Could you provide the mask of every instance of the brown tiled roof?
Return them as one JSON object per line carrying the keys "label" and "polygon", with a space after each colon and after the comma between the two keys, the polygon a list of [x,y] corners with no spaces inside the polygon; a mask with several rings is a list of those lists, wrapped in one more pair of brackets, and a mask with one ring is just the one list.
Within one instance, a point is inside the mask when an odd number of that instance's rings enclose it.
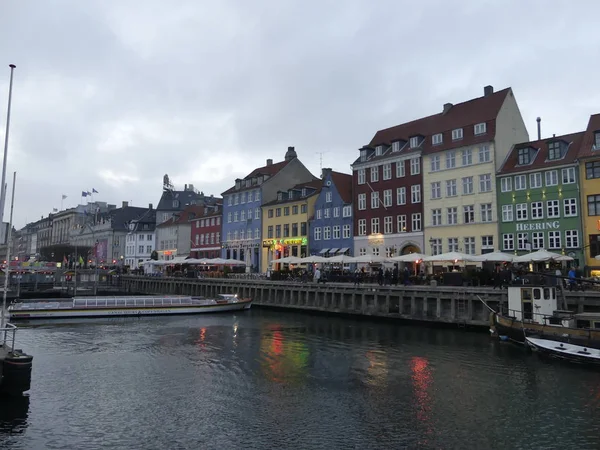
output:
{"label": "brown tiled roof", "polygon": [[[287,165],[291,161],[285,160],[283,161],[261,167],[255,169],[242,180],[244,180],[261,175],[267,175],[272,176],[276,174]],[[246,190],[255,189],[261,185],[253,185],[249,187],[242,187],[236,190],[235,185],[221,194],[224,195],[231,193],[238,192],[242,192]]]}
{"label": "brown tiled roof", "polygon": [[320,192],[322,185],[322,181],[318,178],[314,178],[312,181],[298,184],[290,188],[285,190],[286,191],[293,189],[312,188],[316,190],[311,193],[307,193],[306,197],[302,197],[290,199],[286,198],[281,200],[276,199],[270,202],[264,204],[261,206],[266,206],[278,204],[282,204],[304,200],[317,194]]}
{"label": "brown tiled roof", "polygon": [[[584,132],[575,133],[547,138],[540,140],[517,144],[511,149],[498,173],[503,174],[537,170],[574,163],[577,158],[578,152],[580,148]],[[557,160],[548,160],[548,144],[557,140],[561,140],[568,143],[568,147],[564,157]],[[531,164],[518,166],[518,150],[529,147],[537,150]]]}
{"label": "brown tiled roof", "polygon": [[352,203],[352,175],[347,174],[338,172],[332,171],[331,176],[333,182],[338,192],[344,203]]}
{"label": "brown tiled roof", "polygon": [[204,210],[204,206],[198,205],[190,205],[180,212],[178,216],[173,217],[162,223],[156,226],[160,228],[186,223],[190,221],[194,214],[198,216],[202,215]]}
{"label": "brown tiled roof", "polygon": [[600,149],[594,151],[593,146],[595,143],[595,132],[600,131],[600,114],[595,114],[590,117],[587,128],[580,147],[578,155],[579,158],[586,158],[594,156],[600,156]]}
{"label": "brown tiled roof", "polygon": [[[399,154],[404,154],[410,151],[420,151],[424,154],[434,153],[461,146],[466,146],[489,141],[495,137],[495,120],[507,96],[513,94],[510,87],[486,96],[480,97],[461,103],[453,105],[446,113],[441,112],[437,114],[378,131],[370,142],[369,146],[374,147],[378,145],[390,146],[392,142],[400,140],[408,142],[412,136],[424,136],[424,140],[419,148],[402,150]],[[474,124],[486,122],[486,133],[479,135],[474,134]],[[452,130],[463,127],[463,139],[455,141],[452,140]],[[443,144],[433,145],[431,137],[439,133],[443,133]],[[377,157],[377,159],[384,159],[390,155],[389,151],[384,155]],[[369,162],[375,159],[370,157]]]}
{"label": "brown tiled roof", "polygon": [[218,207],[217,211],[214,211],[214,206],[209,207],[210,212],[208,214],[204,214],[204,210],[194,218],[191,218],[188,220],[193,221],[208,218],[219,216],[221,216],[223,211],[222,209],[222,205],[218,205]]}

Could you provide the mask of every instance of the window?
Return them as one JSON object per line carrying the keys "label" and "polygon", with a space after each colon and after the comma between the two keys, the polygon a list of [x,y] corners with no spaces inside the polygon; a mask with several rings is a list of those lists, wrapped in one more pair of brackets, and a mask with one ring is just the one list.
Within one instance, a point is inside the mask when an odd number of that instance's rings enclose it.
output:
{"label": "window", "polygon": [[472,150],[470,149],[466,149],[462,151],[462,164],[463,166],[467,166],[472,165]]}
{"label": "window", "polygon": [[303,214],[307,213],[307,206],[306,204],[302,204],[300,207],[301,213]]}
{"label": "window", "polygon": [[326,192],[326,202],[332,202],[332,192],[330,191],[328,192]]}
{"label": "window", "polygon": [[254,199],[256,202],[260,201],[260,190],[256,190],[255,193]]}
{"label": "window", "polygon": [[482,145],[479,149],[479,162],[481,163],[490,162],[491,160],[490,149],[489,145]]}
{"label": "window", "polygon": [[432,136],[432,144],[434,145],[438,145],[443,143],[443,137],[442,133],[437,133]]}
{"label": "window", "polygon": [[528,213],[527,215],[528,208],[527,210],[528,206],[525,202],[521,204],[517,204],[516,207],[516,220],[520,221],[523,220],[527,220],[528,218]]}
{"label": "window", "polygon": [[362,256],[366,255],[367,253],[366,248],[360,248],[359,251],[359,255]]}
{"label": "window", "polygon": [[514,250],[514,235],[509,233],[510,234],[503,234],[503,250],[507,250],[510,251]]}
{"label": "window", "polygon": [[339,225],[335,225],[334,227],[333,225],[333,239],[340,239],[341,233],[341,228]]}
{"label": "window", "polygon": [[357,182],[359,185],[364,184],[365,184],[366,180],[365,169],[359,169],[357,173],[357,178],[358,178]]}
{"label": "window", "polygon": [[575,183],[575,167],[570,167],[572,168],[568,168],[562,169],[562,184],[571,184]]}
{"label": "window", "polygon": [[398,161],[400,162],[396,162],[396,177],[398,178],[405,177],[405,161]]}
{"label": "window", "polygon": [[431,245],[432,256],[433,255],[438,255],[442,253],[442,241],[440,238],[430,239]]}
{"label": "window", "polygon": [[351,217],[352,215],[352,207],[349,205],[345,205],[342,210],[342,213],[343,217]]}
{"label": "window", "polygon": [[441,169],[441,165],[440,163],[441,161],[441,157],[438,155],[436,155],[431,157],[431,171],[434,172],[438,171]]}
{"label": "window", "polygon": [[411,188],[411,203],[415,204],[421,202],[421,186],[419,185],[412,185]]}
{"label": "window", "polygon": [[593,162],[589,162],[585,164],[586,170],[586,179],[595,179],[600,178],[600,161],[597,161]]}
{"label": "window", "polygon": [[457,252],[458,250],[458,238],[448,238],[448,251],[451,252]]}
{"label": "window", "polygon": [[396,152],[400,151],[400,142],[398,141],[396,141],[392,143],[392,152]]}
{"label": "window", "polygon": [[415,148],[419,146],[419,137],[411,137],[409,143],[410,141],[410,148]]}
{"label": "window", "polygon": [[391,173],[392,175],[391,163],[387,163],[383,165],[383,180],[390,180],[392,177]]}
{"label": "window", "polygon": [[384,196],[384,200],[383,201],[384,207],[391,207],[392,205],[392,191],[391,189],[387,189],[383,191]]}
{"label": "window", "polygon": [[378,182],[379,180],[379,167],[371,167],[370,172],[370,181],[373,182]]}
{"label": "window", "polygon": [[481,218],[481,222],[492,222],[493,219],[492,214],[492,206],[491,202],[486,204],[481,204],[480,206]]}
{"label": "window", "polygon": [[382,155],[383,151],[383,146],[381,145],[377,146],[376,147],[376,156],[378,156]]}
{"label": "window", "polygon": [[531,216],[532,220],[535,219],[542,219],[543,217],[543,203],[541,202],[532,202],[531,205]]}
{"label": "window", "polygon": [[473,178],[471,175],[470,177],[466,177],[462,178],[462,183],[463,193],[464,195],[469,194],[473,194]]}
{"label": "window", "polygon": [[238,211],[235,211],[234,214],[233,220],[234,222],[238,222]]}
{"label": "window", "polygon": [[384,217],[384,234],[389,234],[393,233],[393,217],[391,216],[386,216],[388,217]]}
{"label": "window", "polygon": [[542,186],[542,177],[541,173],[537,172],[539,173],[533,173],[529,175],[529,183],[531,188],[541,188]]}
{"label": "window", "polygon": [[317,209],[315,212],[315,217],[318,221],[319,220],[322,218],[322,211],[321,209]]}
{"label": "window", "polygon": [[340,215],[340,207],[334,207],[333,210],[333,216],[334,218],[338,218]]}
{"label": "window", "polygon": [[565,235],[566,247],[569,248],[575,248],[579,247],[579,243],[578,230],[567,230],[565,231]]}
{"label": "window", "polygon": [[276,225],[275,230],[275,238],[281,238],[281,225]]}
{"label": "window", "polygon": [[330,240],[331,238],[331,228],[330,226],[326,226],[324,227],[323,228],[323,240]]}
{"label": "window", "polygon": [[417,175],[421,173],[420,166],[420,158],[412,158],[410,161],[410,171],[411,175]]}
{"label": "window", "polygon": [[362,193],[358,195],[358,209],[361,210],[365,210],[366,208],[366,194],[364,193]]}
{"label": "window", "polygon": [[241,193],[240,198],[240,204],[245,204],[246,202],[246,193],[244,192],[245,193]]}
{"label": "window", "polygon": [[466,237],[464,238],[465,248],[465,253],[468,254],[474,255],[476,253],[475,238],[476,237]]}
{"label": "window", "polygon": [[503,205],[502,208],[502,221],[505,222],[510,222],[514,220],[513,217],[513,205]]}
{"label": "window", "polygon": [[[298,205],[294,205],[293,207],[292,205],[292,215],[297,215],[298,213]],[[256,207],[255,214],[255,218],[259,218],[257,217],[256,216],[256,211],[259,209],[257,208]]]}
{"label": "window", "polygon": [[290,237],[290,225],[288,224],[284,224],[283,228],[284,230],[283,237]]}
{"label": "window", "polygon": [[544,233],[542,232],[532,232],[532,249],[536,250],[544,248]]}
{"label": "window", "polygon": [[558,173],[556,170],[552,170],[545,173],[545,182],[546,186],[553,186],[558,184]]}
{"label": "window", "polygon": [[483,175],[479,175],[479,179],[480,189],[479,187],[480,192],[489,192],[492,190],[491,181],[491,174],[481,174]]}
{"label": "window", "polygon": [[[307,223],[305,222],[301,222],[300,226],[300,230],[301,236],[306,236],[307,234]],[[255,230],[255,235],[258,236],[258,229]]]}
{"label": "window", "polygon": [[574,198],[563,199],[564,212],[564,216],[567,217],[577,216],[577,206],[576,199]]}
{"label": "window", "polygon": [[329,219],[330,217],[330,208],[324,208],[323,211],[323,216],[325,219]]}
{"label": "window", "polygon": [[504,177],[506,178],[501,178],[501,192],[508,192],[512,191],[512,178],[510,177]]}
{"label": "window", "polygon": [[481,239],[481,246],[482,250],[487,249],[493,249],[494,245],[493,240],[493,236],[482,236]]}
{"label": "window", "polygon": [[528,233],[518,233],[517,236],[517,244],[518,250],[530,250],[530,245],[528,239]]}
{"label": "window", "polygon": [[594,148],[595,150],[599,150],[600,148],[600,131],[596,131],[595,134],[595,143]]}
{"label": "window", "polygon": [[379,208],[379,193],[378,191],[374,191],[372,192],[371,193],[371,209],[375,209]]}
{"label": "window", "polygon": [[361,161],[366,161],[367,159],[367,151],[365,150],[361,150],[360,153],[360,157]]}
{"label": "window", "polygon": [[435,182],[431,183],[431,198],[433,199],[437,199],[441,198],[441,183],[439,182]]}
{"label": "window", "polygon": [[281,208],[276,208],[275,212],[275,216],[277,217],[281,217]]}
{"label": "window", "polygon": [[228,198],[228,206],[232,206],[233,202],[233,196],[229,195]]}
{"label": "window", "polygon": [[268,212],[268,218],[273,218],[273,214],[274,210],[273,209],[269,209]]}
{"label": "window", "polygon": [[[227,222],[230,223],[231,223],[232,219],[232,214],[230,211],[227,216]],[[272,210],[269,211],[272,212]]]}
{"label": "window", "polygon": [[397,189],[397,205],[402,205],[406,204],[406,188],[404,187],[400,187],[398,188]]}
{"label": "window", "polygon": [[552,249],[557,249],[561,247],[561,235],[560,231],[550,231],[548,232],[549,242],[549,248]]}
{"label": "window", "polygon": [[600,195],[589,195],[588,197],[587,195],[588,211],[588,215],[591,216],[599,216],[600,214]]}
{"label": "window", "polygon": [[547,218],[556,218],[560,217],[559,205],[559,201],[557,200],[549,200],[551,201],[547,201]]}
{"label": "window", "polygon": [[515,185],[515,190],[525,190],[527,186],[526,183],[526,176],[524,175],[518,175],[514,177]]}
{"label": "window", "polygon": [[461,128],[457,129],[452,130],[452,140],[458,140],[463,138],[463,129]]}
{"label": "window", "polygon": [[474,134],[477,135],[484,134],[486,131],[486,123],[479,123],[474,126]]}
{"label": "window", "polygon": [[468,205],[463,207],[463,212],[464,222],[465,224],[474,223],[475,221],[474,210],[474,206],[472,205]]}
{"label": "window", "polygon": [[284,216],[289,216],[290,214],[290,210],[289,206],[285,206],[287,207],[284,207]]}
{"label": "window", "polygon": [[523,148],[518,150],[518,165],[527,165],[531,163],[531,153],[529,148]]}
{"label": "window", "polygon": [[399,233],[404,232],[406,232],[407,220],[406,215],[398,215],[397,218],[397,230]]}
{"label": "window", "polygon": [[554,160],[559,159],[562,157],[561,152],[561,147],[560,142],[554,141],[556,142],[550,142],[548,145],[548,160]]}
{"label": "window", "polygon": [[372,218],[371,221],[371,234],[375,234],[380,233],[379,222],[379,218]]}
{"label": "window", "polygon": [[448,208],[447,209],[447,224],[449,225],[453,225],[457,224],[457,207],[450,207]]}
{"label": "window", "polygon": [[359,236],[363,236],[366,235],[366,219],[359,219],[358,222],[358,234]]}
{"label": "window", "polygon": [[450,151],[446,153],[446,168],[448,169],[455,168],[456,166],[456,155],[455,151]]}
{"label": "window", "polygon": [[433,209],[432,212],[432,226],[438,226],[442,224],[441,213],[441,209]]}
{"label": "window", "polygon": [[247,211],[243,210],[241,211],[240,212],[240,221],[245,221],[246,219],[246,212]]}
{"label": "window", "polygon": [[345,224],[347,225],[343,225],[342,233],[343,239],[347,239],[351,237],[351,229],[349,224]]}
{"label": "window", "polygon": [[234,204],[237,205],[239,204],[239,194],[235,194],[234,199]]}
{"label": "window", "polygon": [[412,230],[413,232],[417,231],[421,231],[422,223],[421,213],[416,213],[412,214]]}
{"label": "window", "polygon": [[456,196],[457,194],[456,181],[455,179],[453,180],[447,180],[446,183],[446,196],[450,197],[452,196]]}

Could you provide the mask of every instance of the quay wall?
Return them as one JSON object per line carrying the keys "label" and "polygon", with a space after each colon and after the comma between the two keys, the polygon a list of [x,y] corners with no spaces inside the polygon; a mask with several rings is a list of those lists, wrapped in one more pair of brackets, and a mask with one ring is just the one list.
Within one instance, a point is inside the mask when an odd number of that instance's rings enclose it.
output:
{"label": "quay wall", "polygon": [[[479,301],[478,296],[493,308],[497,310],[507,303],[507,291],[485,287],[419,286],[397,287],[370,285],[357,288],[350,284],[336,283],[326,284],[283,282],[256,280],[166,278],[131,276],[124,276],[121,281],[123,290],[132,293],[157,294],[175,294],[211,297],[221,293],[236,293],[240,296],[253,298],[253,303],[258,306],[339,314],[380,317],[392,319],[401,319],[487,327],[489,323],[489,310]],[[580,312],[600,311],[600,292],[567,292],[566,297],[569,309]]]}

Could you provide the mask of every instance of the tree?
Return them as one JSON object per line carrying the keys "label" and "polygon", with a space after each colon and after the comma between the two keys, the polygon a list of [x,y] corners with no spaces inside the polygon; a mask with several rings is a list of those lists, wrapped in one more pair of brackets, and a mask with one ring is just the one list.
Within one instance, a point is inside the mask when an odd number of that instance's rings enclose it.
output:
{"label": "tree", "polygon": [[158,260],[158,254],[156,250],[155,250],[151,252],[150,259],[152,260]]}

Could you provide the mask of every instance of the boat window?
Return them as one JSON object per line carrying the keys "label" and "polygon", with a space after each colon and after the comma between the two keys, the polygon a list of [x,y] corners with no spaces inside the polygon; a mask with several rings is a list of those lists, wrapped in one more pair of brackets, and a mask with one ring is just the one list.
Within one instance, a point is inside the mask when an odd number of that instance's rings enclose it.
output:
{"label": "boat window", "polygon": [[551,299],[551,292],[550,288],[544,288],[544,299],[549,300]]}
{"label": "boat window", "polygon": [[106,301],[107,306],[114,306],[116,304],[116,300],[115,299],[111,299]]}
{"label": "boat window", "polygon": [[534,298],[536,300],[540,300],[541,298],[541,289],[537,289],[537,288],[533,290]]}
{"label": "boat window", "polygon": [[590,328],[590,321],[586,320],[577,320],[577,328]]}
{"label": "boat window", "polygon": [[523,289],[521,290],[522,294],[522,300],[531,300],[531,289],[527,288],[528,289]]}
{"label": "boat window", "polygon": [[596,321],[598,322],[594,322],[594,328],[596,329],[600,329],[600,322]]}
{"label": "boat window", "polygon": [[122,306],[124,306],[126,302],[125,301],[124,299],[118,299],[117,301],[117,305]]}

